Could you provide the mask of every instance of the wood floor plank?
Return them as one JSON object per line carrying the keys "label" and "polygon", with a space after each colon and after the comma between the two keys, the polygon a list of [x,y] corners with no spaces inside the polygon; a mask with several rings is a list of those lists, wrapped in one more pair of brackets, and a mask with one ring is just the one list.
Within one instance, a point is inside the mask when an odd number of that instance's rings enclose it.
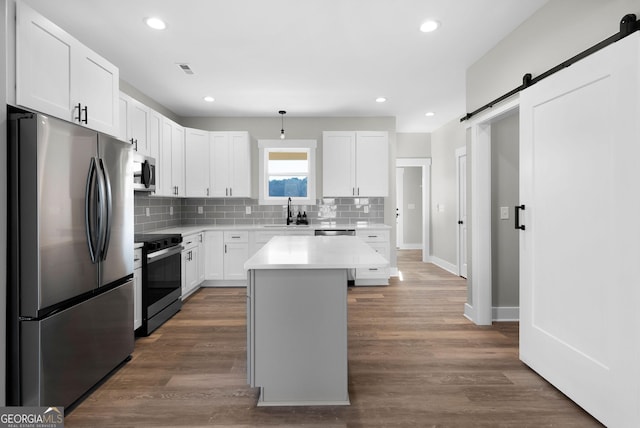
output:
{"label": "wood floor plank", "polygon": [[475,326],[462,315],[467,291],[466,281],[430,264],[422,263],[420,251],[398,252],[398,264],[404,279],[392,278],[388,287],[351,287],[348,292],[349,318],[349,382],[350,406],[326,406],[257,408],[258,389],[249,388],[246,383],[246,290],[239,288],[208,288],[199,290],[187,300],[179,313],[149,337],[137,339],[133,358],[67,415],[64,422],[67,427],[320,427],[324,428],[343,427],[597,427],[602,425],[518,360],[518,323],[500,323],[485,327]]}

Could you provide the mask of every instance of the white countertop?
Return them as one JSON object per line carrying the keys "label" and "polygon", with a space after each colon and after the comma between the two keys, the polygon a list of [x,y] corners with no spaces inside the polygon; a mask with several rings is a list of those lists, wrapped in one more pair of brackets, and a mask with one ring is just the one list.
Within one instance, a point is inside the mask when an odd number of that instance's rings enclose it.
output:
{"label": "white countertop", "polygon": [[307,225],[280,225],[276,224],[244,225],[192,225],[175,227],[142,232],[143,233],[156,233],[165,234],[172,233],[181,234],[185,236],[209,230],[235,231],[278,230],[306,230],[329,229],[344,229],[363,230],[390,229],[391,227],[385,224],[373,223],[343,224],[326,222],[328,223],[322,223]]}
{"label": "white countertop", "polygon": [[246,270],[257,269],[340,269],[388,267],[390,263],[357,236],[275,236],[243,265]]}

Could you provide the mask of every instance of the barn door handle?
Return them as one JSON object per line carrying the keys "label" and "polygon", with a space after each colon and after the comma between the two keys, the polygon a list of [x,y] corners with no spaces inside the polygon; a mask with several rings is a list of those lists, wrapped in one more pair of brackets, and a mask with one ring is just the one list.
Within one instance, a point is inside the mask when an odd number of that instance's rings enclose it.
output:
{"label": "barn door handle", "polygon": [[523,205],[515,206],[515,229],[521,230],[525,230],[525,225],[520,225],[519,211],[521,210],[525,210],[525,204],[521,204]]}

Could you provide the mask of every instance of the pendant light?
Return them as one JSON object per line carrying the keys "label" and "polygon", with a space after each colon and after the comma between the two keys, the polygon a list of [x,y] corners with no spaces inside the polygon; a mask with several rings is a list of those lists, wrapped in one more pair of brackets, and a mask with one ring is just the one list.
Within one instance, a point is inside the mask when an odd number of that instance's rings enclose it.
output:
{"label": "pendant light", "polygon": [[278,112],[281,116],[281,130],[280,139],[285,139],[284,122],[284,116],[286,113],[286,111],[282,110],[281,110]]}

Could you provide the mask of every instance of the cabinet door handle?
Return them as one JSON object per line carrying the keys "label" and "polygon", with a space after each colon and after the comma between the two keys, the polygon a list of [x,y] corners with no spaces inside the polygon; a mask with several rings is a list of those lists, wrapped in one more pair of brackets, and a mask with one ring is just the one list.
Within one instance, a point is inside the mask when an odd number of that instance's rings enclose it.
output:
{"label": "cabinet door handle", "polygon": [[357,194],[359,197],[359,186],[357,189]]}
{"label": "cabinet door handle", "polygon": [[229,196],[232,196],[232,188],[229,188]]}
{"label": "cabinet door handle", "polygon": [[239,239],[242,237],[240,236],[231,236],[232,239]]}
{"label": "cabinet door handle", "polygon": [[227,251],[227,246],[225,243],[224,248],[224,252],[226,255]]}
{"label": "cabinet door handle", "polygon": [[376,238],[379,236],[375,235],[368,235],[368,238]]}
{"label": "cabinet door handle", "polygon": [[82,108],[81,107],[81,103],[78,103],[76,106],[76,108],[78,112],[78,116],[74,118],[75,121],[76,119],[78,123],[80,123],[82,122],[81,117]]}
{"label": "cabinet door handle", "polygon": [[209,196],[209,188],[207,188],[206,191],[206,195]]}
{"label": "cabinet door handle", "polygon": [[87,124],[88,122],[88,106],[85,106],[82,110],[84,113],[84,120],[83,118],[82,123]]}
{"label": "cabinet door handle", "polygon": [[376,271],[379,269],[377,268],[369,268],[369,271]]}

